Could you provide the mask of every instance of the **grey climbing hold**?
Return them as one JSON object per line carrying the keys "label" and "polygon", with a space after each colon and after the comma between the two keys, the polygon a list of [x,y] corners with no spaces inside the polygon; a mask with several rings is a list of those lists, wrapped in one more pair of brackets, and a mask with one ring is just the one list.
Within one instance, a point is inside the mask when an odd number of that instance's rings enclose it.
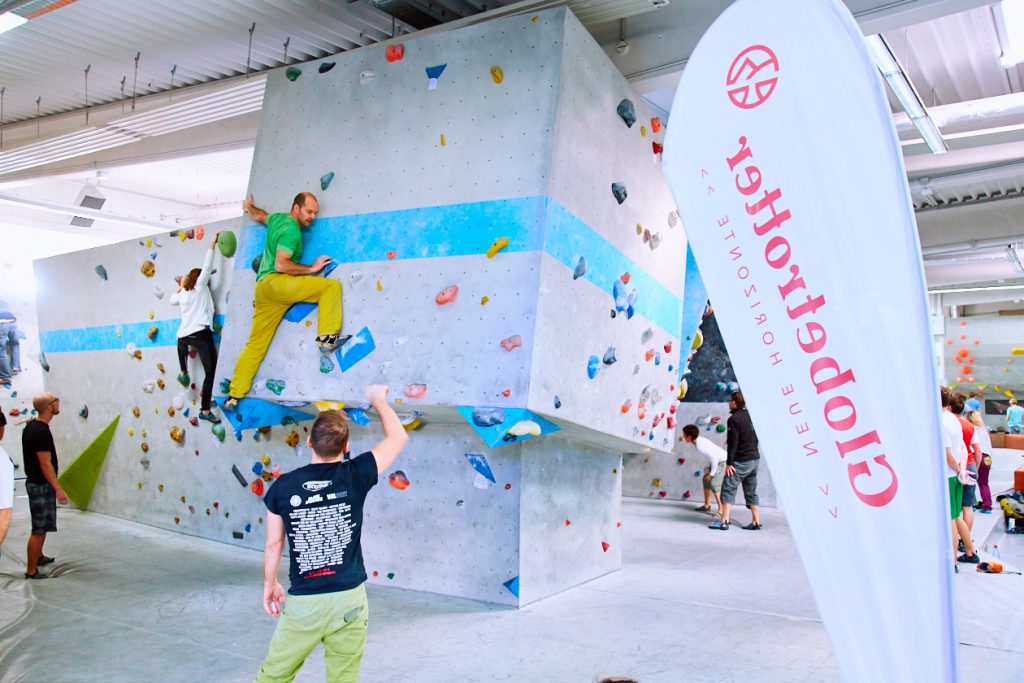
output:
{"label": "grey climbing hold", "polygon": [[613,347],[609,347],[604,354],[602,361],[605,365],[610,365],[614,364],[617,360],[616,355],[616,349]]}
{"label": "grey climbing hold", "polygon": [[82,419],[87,419],[89,415],[89,410],[87,405],[83,404],[80,409],[78,414]]}
{"label": "grey climbing hold", "polygon": [[105,281],[109,278],[106,270],[103,265],[97,265],[95,268],[95,273]]}
{"label": "grey climbing hold", "polygon": [[263,257],[262,253],[253,258],[251,265],[253,272],[258,274],[262,261]]}
{"label": "grey climbing hold", "polygon": [[677,224],[679,220],[679,216],[678,211],[673,211],[669,212],[668,217],[668,223],[670,228],[674,228]]}
{"label": "grey climbing hold", "polygon": [[627,191],[625,185],[622,183],[617,182],[612,184],[611,189],[616,200],[620,205],[627,199]]}
{"label": "grey climbing hold", "polygon": [[318,70],[321,75],[328,72],[335,67],[336,63],[334,62],[325,62],[320,64]]}
{"label": "grey climbing hold", "polygon": [[627,98],[622,100],[617,107],[617,113],[619,116],[628,127],[632,127],[636,121],[636,114],[635,107],[632,101]]}
{"label": "grey climbing hold", "polygon": [[334,364],[329,355],[321,355],[320,360],[320,372],[326,374],[331,372],[335,368]]}
{"label": "grey climbing hold", "polygon": [[558,395],[554,395],[554,408],[559,410],[562,404]]}
{"label": "grey climbing hold", "polygon": [[335,176],[335,172],[331,171],[321,176],[320,181],[320,186],[322,191],[326,191],[330,185]]}
{"label": "grey climbing hold", "polygon": [[588,265],[585,257],[581,256],[574,270],[573,279],[575,280],[581,277],[586,273]]}
{"label": "grey climbing hold", "polygon": [[40,351],[39,357],[39,361],[40,365],[45,372],[50,372],[50,367],[43,351]]}
{"label": "grey climbing hold", "polygon": [[633,374],[634,376],[638,374],[640,370],[640,368],[639,364],[636,364],[634,367]]}
{"label": "grey climbing hold", "polygon": [[504,423],[505,419],[505,411],[501,408],[478,407],[473,409],[472,416],[473,423],[479,427],[488,427]]}
{"label": "grey climbing hold", "polygon": [[302,72],[300,69],[294,67],[290,67],[286,70],[285,74],[288,80],[293,82],[297,80],[301,76]]}
{"label": "grey climbing hold", "polygon": [[641,342],[643,344],[647,344],[653,336],[653,328],[648,328],[642,333]]}

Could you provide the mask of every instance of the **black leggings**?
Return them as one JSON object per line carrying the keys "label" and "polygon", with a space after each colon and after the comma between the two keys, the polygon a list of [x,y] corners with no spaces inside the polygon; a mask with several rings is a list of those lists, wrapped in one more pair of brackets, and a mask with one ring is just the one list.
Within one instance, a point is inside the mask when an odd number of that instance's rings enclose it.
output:
{"label": "black leggings", "polygon": [[204,412],[210,410],[211,404],[212,389],[214,384],[217,359],[217,351],[210,328],[206,327],[199,331],[178,339],[177,346],[179,365],[182,373],[187,373],[187,361],[189,346],[196,348],[204,370],[204,380],[201,393],[201,407]]}

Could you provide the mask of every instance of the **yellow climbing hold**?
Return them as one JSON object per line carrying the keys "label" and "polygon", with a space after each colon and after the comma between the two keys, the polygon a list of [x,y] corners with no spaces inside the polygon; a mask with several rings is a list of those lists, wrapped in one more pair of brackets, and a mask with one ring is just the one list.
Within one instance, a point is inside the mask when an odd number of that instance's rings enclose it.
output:
{"label": "yellow climbing hold", "polygon": [[376,282],[376,288],[378,292],[383,291],[382,281],[378,280]]}
{"label": "yellow climbing hold", "polygon": [[132,412],[133,416],[137,418],[140,416],[140,409],[137,407],[133,407]]}
{"label": "yellow climbing hold", "polygon": [[147,239],[145,243],[145,244],[147,248],[151,248],[153,245],[153,243],[151,239]]}
{"label": "yellow climbing hold", "polygon": [[268,455],[264,455],[260,458],[260,462],[265,466],[269,466],[271,463],[271,459]]}
{"label": "yellow climbing hold", "polygon": [[285,443],[290,447],[294,447],[298,445],[300,437],[297,431],[293,430],[288,433],[285,439]]}
{"label": "yellow climbing hold", "polygon": [[538,16],[533,16],[531,20],[533,23],[537,23],[539,18]]}
{"label": "yellow climbing hold", "polygon": [[647,133],[646,127],[642,125],[640,128],[640,132],[642,137],[645,137]]}
{"label": "yellow climbing hold", "polygon": [[346,406],[345,402],[322,401],[316,401],[314,404],[319,412],[332,411],[340,410]]}
{"label": "yellow climbing hold", "polygon": [[1006,390],[1002,393],[1009,398],[1015,398],[1015,396],[1013,392],[1009,390]]}
{"label": "yellow climbing hold", "polygon": [[154,311],[151,310],[149,313],[149,319],[152,320],[154,319],[155,315]]}
{"label": "yellow climbing hold", "polygon": [[489,301],[490,300],[488,296],[483,296],[481,299],[480,304],[482,305],[486,305]]}
{"label": "yellow climbing hold", "polygon": [[146,430],[142,430],[141,433],[142,438],[146,438],[147,436],[147,432]]}
{"label": "yellow climbing hold", "polygon": [[444,134],[440,134],[440,146],[444,147],[445,145],[446,147],[446,142]]}
{"label": "yellow climbing hold", "polygon": [[488,258],[492,258],[509,245],[509,241],[508,238],[503,236],[496,239],[487,250],[486,254]]}
{"label": "yellow climbing hold", "polygon": [[143,488],[143,483],[139,481],[137,485],[140,490]]}
{"label": "yellow climbing hold", "polygon": [[420,418],[415,418],[407,424],[403,424],[403,428],[408,432],[413,431],[417,429],[422,426],[422,422]]}
{"label": "yellow climbing hold", "polygon": [[129,436],[134,436],[134,430],[131,428],[129,428],[128,431]]}
{"label": "yellow climbing hold", "polygon": [[503,74],[502,69],[496,65],[491,67],[490,72],[492,78],[495,84],[499,84],[503,82]]}
{"label": "yellow climbing hold", "polygon": [[641,224],[637,223],[636,226],[636,233],[638,236],[643,234],[643,229]]}
{"label": "yellow climbing hold", "polygon": [[173,406],[169,406],[167,412],[170,417],[174,417],[176,412],[176,410]]}
{"label": "yellow climbing hold", "polygon": [[507,434],[514,436],[523,436],[528,435],[537,436],[541,436],[541,427],[535,421],[529,420],[521,420],[516,423],[508,430]]}
{"label": "yellow climbing hold", "polygon": [[164,485],[163,484],[159,484],[158,486],[158,490],[162,493],[164,489]]}
{"label": "yellow climbing hold", "polygon": [[677,400],[682,400],[685,396],[688,390],[688,383],[685,378],[680,381],[679,388],[677,394]]}
{"label": "yellow climbing hold", "polygon": [[654,487],[661,487],[662,485],[662,480],[658,478],[656,478],[652,480],[652,484],[650,484]]}
{"label": "yellow climbing hold", "polygon": [[1011,355],[1024,355],[1024,348],[1016,347],[1011,349]]}
{"label": "yellow climbing hold", "polygon": [[701,348],[703,344],[704,338],[702,331],[698,329],[695,333],[693,341],[691,345],[691,350],[695,351]]}
{"label": "yellow climbing hold", "polygon": [[305,321],[305,325],[308,329],[309,326],[310,328],[312,324],[311,320],[307,320]]}

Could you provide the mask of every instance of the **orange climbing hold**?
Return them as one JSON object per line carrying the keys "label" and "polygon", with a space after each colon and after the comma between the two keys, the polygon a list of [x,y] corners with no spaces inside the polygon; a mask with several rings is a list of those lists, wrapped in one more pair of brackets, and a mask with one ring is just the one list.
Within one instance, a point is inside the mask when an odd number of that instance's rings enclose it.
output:
{"label": "orange climbing hold", "polygon": [[506,397],[506,398],[510,396],[511,394],[511,389],[506,389],[502,391],[502,396]]}
{"label": "orange climbing hold", "polygon": [[652,132],[657,133],[661,131],[662,127],[662,123],[659,117],[655,117],[651,119],[651,128]]}
{"label": "orange climbing hold", "polygon": [[261,497],[264,493],[264,482],[262,478],[257,478],[251,482],[250,487],[251,491],[256,495]]}
{"label": "orange climbing hold", "polygon": [[388,251],[387,250],[386,255],[389,260],[393,260],[397,255],[397,251]]}
{"label": "orange climbing hold", "polygon": [[423,384],[411,384],[404,387],[403,392],[406,397],[414,399],[420,399],[427,393],[428,389],[427,385]]}
{"label": "orange climbing hold", "polygon": [[387,47],[385,54],[387,61],[392,63],[403,59],[404,53],[404,46],[401,44],[395,44]]}
{"label": "orange climbing hold", "polygon": [[436,295],[435,300],[438,305],[446,305],[453,302],[457,299],[459,293],[459,289],[457,285],[452,285],[445,288]]}

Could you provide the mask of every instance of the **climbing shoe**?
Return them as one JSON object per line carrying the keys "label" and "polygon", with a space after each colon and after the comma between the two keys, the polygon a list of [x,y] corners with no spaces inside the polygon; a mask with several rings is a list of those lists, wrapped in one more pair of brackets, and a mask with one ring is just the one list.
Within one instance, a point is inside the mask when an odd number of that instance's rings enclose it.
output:
{"label": "climbing shoe", "polygon": [[320,351],[325,354],[333,352],[342,346],[351,339],[351,335],[340,336],[336,334],[330,335],[322,335],[317,337],[316,340],[319,345]]}
{"label": "climbing shoe", "polygon": [[177,376],[177,380],[182,386],[187,388],[190,384],[190,376],[186,373],[181,373]]}
{"label": "climbing shoe", "polygon": [[222,404],[222,409],[230,412],[236,410],[238,406],[238,399],[231,397]]}
{"label": "climbing shoe", "polygon": [[709,529],[718,530],[729,530],[730,526],[730,521],[715,521],[714,523],[708,526]]}
{"label": "climbing shoe", "polygon": [[751,523],[742,527],[743,529],[748,530],[761,530],[764,526],[759,523],[755,523],[751,522]]}
{"label": "climbing shoe", "polygon": [[214,425],[221,423],[221,420],[215,415],[211,412],[199,412],[198,419],[209,422]]}
{"label": "climbing shoe", "polygon": [[964,553],[957,558],[957,562],[967,563],[972,564],[978,564],[980,560],[979,556],[976,553],[972,555],[968,555]]}

